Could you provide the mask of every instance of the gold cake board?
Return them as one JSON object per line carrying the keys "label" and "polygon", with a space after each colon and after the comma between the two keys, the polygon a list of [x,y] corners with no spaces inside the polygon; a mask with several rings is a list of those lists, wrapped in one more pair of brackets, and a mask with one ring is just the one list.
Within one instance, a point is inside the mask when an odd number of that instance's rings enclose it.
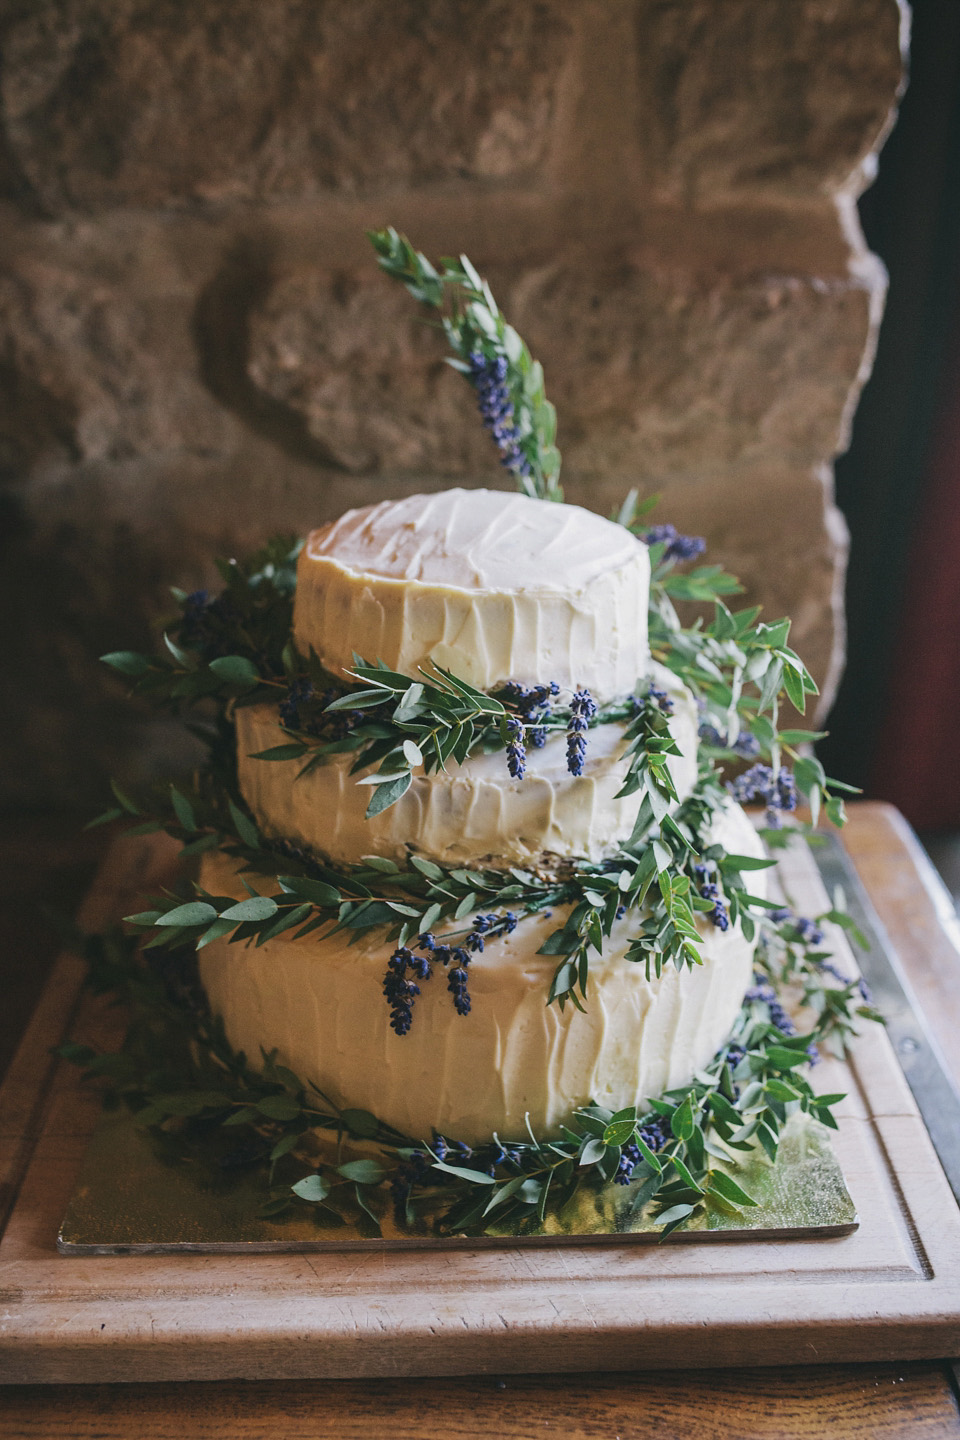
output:
{"label": "gold cake board", "polygon": [[[548,1214],[542,1227],[524,1219],[477,1237],[434,1235],[426,1223],[411,1227],[397,1225],[388,1206],[381,1220],[381,1238],[349,1222],[335,1227],[323,1222],[324,1211],[300,1208],[276,1220],[257,1217],[263,1198],[262,1175],[236,1177],[209,1170],[197,1178],[194,1167],[163,1159],[126,1112],[105,1113],[94,1132],[58,1238],[58,1250],[67,1256],[119,1253],[247,1253],[414,1248],[477,1249],[495,1246],[574,1245],[661,1240],[652,1202],[639,1209],[633,1197],[637,1186],[582,1187],[559,1215]],[[728,1170],[757,1202],[756,1208],[711,1212],[702,1221],[672,1234],[665,1243],[709,1241],[740,1236],[768,1240],[849,1234],[859,1223],[825,1127],[798,1113],[786,1125],[776,1164],[771,1166],[759,1146],[743,1165]]]}
{"label": "gold cake board", "polygon": [[[319,1377],[744,1365],[938,1356],[960,1350],[960,1214],[885,1033],[877,1026],[867,1027],[847,1065],[827,1060],[813,1073],[821,1090],[848,1092],[833,1146],[861,1224],[832,1238],[735,1238],[722,1233],[659,1245],[607,1242],[415,1248],[299,1252],[271,1243],[271,1253],[225,1253],[57,1254],[56,1238],[100,1116],[97,1096],[81,1086],[76,1069],[53,1061],[48,1051],[69,1033],[92,1044],[114,1045],[123,1026],[119,1012],[80,994],[82,966],[67,955],[59,963],[0,1097],[0,1153],[8,1217],[0,1248],[0,1377],[7,1382]],[[136,894],[156,887],[171,862],[168,843],[156,837],[116,846],[82,920],[89,929],[129,910]],[[799,911],[816,914],[829,903],[807,848],[797,845],[778,866],[782,884]],[[839,942],[837,963],[851,971],[854,962]]]}

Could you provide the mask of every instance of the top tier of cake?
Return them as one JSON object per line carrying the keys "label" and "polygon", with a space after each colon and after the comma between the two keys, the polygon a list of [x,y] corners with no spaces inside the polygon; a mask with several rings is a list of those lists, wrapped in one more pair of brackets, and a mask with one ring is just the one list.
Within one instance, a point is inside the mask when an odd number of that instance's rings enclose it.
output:
{"label": "top tier of cake", "polygon": [[650,573],[647,547],[623,527],[580,508],[502,492],[454,489],[431,495],[418,495],[350,511],[336,521],[311,533],[299,561],[293,632],[301,654],[313,649],[332,673],[350,669],[355,654],[415,677],[422,666],[439,665],[481,689],[490,690],[511,680],[525,685],[555,681],[566,689],[585,685],[599,702],[630,692],[648,668],[647,613]]}

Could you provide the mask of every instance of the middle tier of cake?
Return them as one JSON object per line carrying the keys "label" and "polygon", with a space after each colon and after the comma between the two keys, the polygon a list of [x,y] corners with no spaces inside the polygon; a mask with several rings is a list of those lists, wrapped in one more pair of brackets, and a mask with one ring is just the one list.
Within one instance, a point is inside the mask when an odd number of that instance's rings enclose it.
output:
{"label": "middle tier of cake", "polygon": [[[542,748],[527,750],[527,772],[521,780],[510,777],[503,751],[470,756],[462,765],[429,774],[417,772],[409,789],[392,807],[369,819],[364,817],[372,791],[349,774],[356,754],[336,754],[301,777],[302,760],[264,761],[253,757],[290,739],[279,723],[275,705],[255,705],[236,710],[239,782],[242,794],[263,831],[343,864],[371,854],[399,860],[411,849],[428,859],[454,866],[481,862],[497,868],[537,862],[542,855],[600,859],[629,838],[638,812],[637,794],[616,798],[627,774],[623,725],[606,723],[589,730],[584,774],[575,777],[567,770],[565,733],[553,734]],[[681,754],[669,757],[668,766],[680,800],[691,792],[697,777],[697,709],[688,689],[664,667],[651,663],[648,673],[656,686],[666,692],[674,705],[669,727]]]}

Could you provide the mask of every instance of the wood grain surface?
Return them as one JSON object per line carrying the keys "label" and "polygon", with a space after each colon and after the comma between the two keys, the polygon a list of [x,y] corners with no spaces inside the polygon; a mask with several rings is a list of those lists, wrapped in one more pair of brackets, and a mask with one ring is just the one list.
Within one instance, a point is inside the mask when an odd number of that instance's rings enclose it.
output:
{"label": "wood grain surface", "polygon": [[0,1393],[0,1424],[5,1440],[269,1440],[419,1440],[423,1438],[521,1440],[543,1435],[573,1440],[820,1440],[956,1440],[960,1433],[957,1406],[941,1367],[918,1364],[900,1367],[813,1367],[785,1373],[768,1370],[631,1375],[543,1376],[421,1381],[215,1383],[200,1385],[16,1387]]}
{"label": "wood grain surface", "polygon": [[843,833],[844,845],[860,876],[886,932],[886,938],[900,962],[917,1005],[956,1084],[960,1085],[960,926],[950,895],[908,823],[893,806],[879,802],[861,802],[851,807],[851,822]]}
{"label": "wood grain surface", "polygon": [[[960,1437],[960,1419],[948,1367],[935,1361],[902,1365],[817,1366],[762,1369],[535,1376],[472,1379],[254,1382],[230,1381],[203,1384],[10,1386],[0,1389],[0,1436],[58,1439],[67,1436],[199,1440],[215,1436],[301,1440],[326,1437],[501,1436],[633,1437],[676,1436],[678,1440],[808,1437]],[[913,837],[889,806],[853,805],[847,845],[929,1018],[952,1013],[960,995],[960,962],[939,898],[920,871]],[[943,1048],[957,1062],[950,1044]]]}

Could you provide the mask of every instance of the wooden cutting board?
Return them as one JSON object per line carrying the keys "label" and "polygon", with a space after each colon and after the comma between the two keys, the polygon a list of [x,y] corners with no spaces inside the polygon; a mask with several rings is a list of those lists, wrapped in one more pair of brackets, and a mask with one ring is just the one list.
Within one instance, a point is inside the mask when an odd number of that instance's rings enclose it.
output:
{"label": "wooden cutting board", "polygon": [[[0,1378],[7,1382],[333,1377],[787,1364],[942,1356],[960,1351],[960,1215],[886,1035],[875,1025],[864,1032],[848,1065],[827,1061],[813,1073],[823,1091],[847,1090],[836,1148],[861,1221],[855,1234],[836,1239],[543,1249],[324,1254],[63,1257],[54,1241],[98,1110],[97,1097],[80,1086],[76,1069],[53,1061],[48,1051],[67,1034],[101,1044],[115,1043],[123,1017],[80,993],[82,966],[67,955],[58,964],[0,1096],[0,1175],[6,1223],[0,1246]],[[160,884],[173,859],[168,842],[155,838],[115,845],[81,920],[90,929],[133,907],[137,895]],[[799,911],[815,914],[828,904],[817,868],[801,849],[780,865],[781,881]],[[838,936],[838,963],[849,972],[855,964]]]}

